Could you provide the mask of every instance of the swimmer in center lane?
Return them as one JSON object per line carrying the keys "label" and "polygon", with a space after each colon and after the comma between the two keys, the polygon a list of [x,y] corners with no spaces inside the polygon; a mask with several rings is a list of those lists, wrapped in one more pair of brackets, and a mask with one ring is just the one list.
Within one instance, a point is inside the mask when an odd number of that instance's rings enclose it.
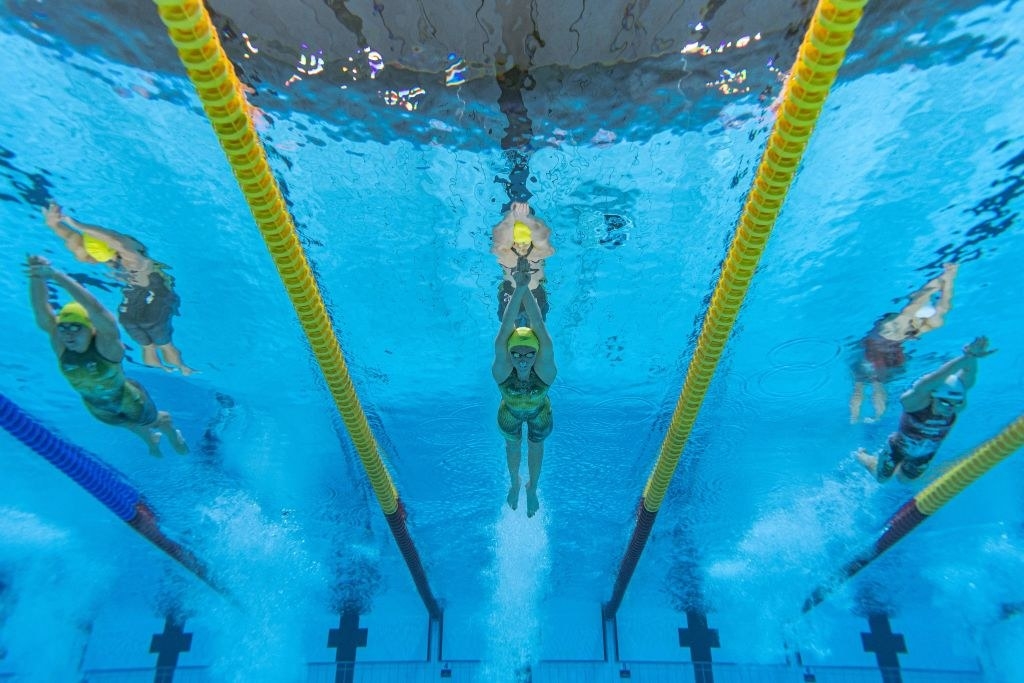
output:
{"label": "swimmer in center lane", "polygon": [[[525,487],[527,495],[527,517],[534,517],[539,507],[537,491],[544,453],[544,442],[553,429],[551,405],[547,393],[557,374],[552,343],[535,297],[529,287],[530,273],[524,270],[514,272],[515,289],[502,318],[502,323],[495,339],[495,354],[491,372],[502,396],[497,417],[498,425],[506,441],[506,460],[511,482],[506,502],[514,511],[518,507],[520,484],[519,470],[522,456],[522,434],[524,423],[527,429],[527,460],[529,479]],[[528,326],[516,326],[517,310],[524,308]]]}
{"label": "swimmer in center lane", "polygon": [[[492,252],[496,257],[503,270],[503,278],[499,286],[498,297],[498,320],[502,319],[506,307],[511,299],[515,285],[513,275],[517,269],[529,270],[531,276],[529,286],[537,301],[541,315],[546,319],[548,308],[547,295],[544,286],[545,281],[544,260],[556,252],[550,242],[551,230],[544,222],[532,214],[528,204],[521,202],[512,202],[510,210],[492,230]],[[517,323],[525,326],[525,311],[521,307],[517,314]]]}

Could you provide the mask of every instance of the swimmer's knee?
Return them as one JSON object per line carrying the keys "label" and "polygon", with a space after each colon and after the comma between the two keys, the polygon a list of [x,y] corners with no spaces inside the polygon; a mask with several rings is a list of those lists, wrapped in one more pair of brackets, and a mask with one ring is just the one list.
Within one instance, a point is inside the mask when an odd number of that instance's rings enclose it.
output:
{"label": "swimmer's knee", "polygon": [[532,430],[532,429],[528,431],[528,441],[531,443],[539,444],[543,443],[550,434],[553,429],[549,428],[548,429],[536,431]]}
{"label": "swimmer's knee", "polygon": [[503,431],[503,436],[505,441],[507,445],[517,447],[521,445],[522,440],[520,435],[513,435]]}

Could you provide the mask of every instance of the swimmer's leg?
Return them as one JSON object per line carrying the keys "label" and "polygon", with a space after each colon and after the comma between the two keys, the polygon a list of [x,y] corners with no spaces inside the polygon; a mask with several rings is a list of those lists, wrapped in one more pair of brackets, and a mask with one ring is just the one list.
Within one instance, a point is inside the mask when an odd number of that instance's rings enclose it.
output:
{"label": "swimmer's leg", "polygon": [[886,446],[876,455],[868,454],[862,447],[854,454],[857,459],[875,478],[880,483],[885,483],[895,475],[900,469],[902,461],[897,462],[890,447]]}
{"label": "swimmer's leg", "polygon": [[189,448],[181,432],[174,427],[171,416],[167,411],[160,411],[153,427],[165,435],[170,441],[175,451],[180,454],[188,454]]}
{"label": "swimmer's leg", "polygon": [[162,369],[167,371],[171,371],[171,369],[164,366],[158,355],[156,345],[152,344],[147,344],[142,347],[143,362],[147,366]]}
{"label": "swimmer's leg", "polygon": [[167,363],[175,368],[179,369],[183,376],[189,376],[195,371],[184,363],[179,349],[171,342],[158,346],[158,348],[162,354],[164,359]]}
{"label": "swimmer's leg", "polygon": [[886,410],[887,398],[887,393],[882,382],[876,380],[872,384],[872,400],[875,413],[874,417],[874,421],[880,420]]}
{"label": "swimmer's leg", "polygon": [[896,468],[894,472],[894,476],[896,477],[899,482],[905,485],[909,485],[913,483],[915,479],[917,479],[919,475],[912,477],[907,476],[903,471],[902,467],[904,463],[900,463]]}
{"label": "swimmer's leg", "polygon": [[149,454],[154,457],[163,457],[159,447],[159,442],[161,437],[160,433],[149,426],[125,424],[124,426],[146,443],[149,449]]}
{"label": "swimmer's leg", "polygon": [[877,478],[877,472],[878,456],[870,454],[863,448],[860,448],[854,453],[855,457],[871,474]]}
{"label": "swimmer's leg", "polygon": [[855,424],[859,421],[861,406],[863,401],[864,383],[859,381],[855,381],[849,405],[850,413],[850,424]]}
{"label": "swimmer's leg", "polygon": [[531,517],[535,515],[539,508],[539,500],[537,496],[537,487],[540,475],[544,451],[544,445],[543,441],[536,442],[532,441],[528,441],[528,470],[530,478],[525,487],[527,495],[527,516]]}
{"label": "swimmer's leg", "polygon": [[506,438],[506,457],[510,480],[510,487],[507,496],[506,502],[512,510],[516,510],[518,506],[520,486],[519,469],[521,461],[521,439],[513,440]]}

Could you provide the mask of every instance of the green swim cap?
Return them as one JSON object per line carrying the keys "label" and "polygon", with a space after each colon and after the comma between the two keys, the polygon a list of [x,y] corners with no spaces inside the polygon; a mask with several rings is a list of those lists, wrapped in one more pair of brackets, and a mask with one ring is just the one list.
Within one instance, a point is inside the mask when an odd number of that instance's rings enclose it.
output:
{"label": "green swim cap", "polygon": [[532,242],[532,231],[526,224],[520,221],[515,221],[513,228],[513,241],[516,243],[526,244]]}
{"label": "green swim cap", "polygon": [[535,332],[530,327],[518,327],[513,332],[508,339],[507,348],[510,350],[516,347],[529,347],[539,352],[539,340]]}
{"label": "green swim cap", "polygon": [[94,326],[85,308],[77,302],[70,302],[61,308],[57,316],[57,324],[79,324],[92,329]]}
{"label": "green swim cap", "polygon": [[116,257],[118,252],[105,242],[88,234],[83,233],[82,237],[84,250],[98,262],[106,262]]}

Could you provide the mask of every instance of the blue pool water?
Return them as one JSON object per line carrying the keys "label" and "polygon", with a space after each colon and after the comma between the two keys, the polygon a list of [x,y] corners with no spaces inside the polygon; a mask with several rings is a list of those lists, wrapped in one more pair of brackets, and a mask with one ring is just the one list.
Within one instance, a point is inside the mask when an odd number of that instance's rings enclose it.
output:
{"label": "blue pool water", "polygon": [[[730,36],[765,34],[744,53],[625,55],[601,66],[573,62],[534,69],[537,85],[523,97],[533,123],[528,189],[558,252],[545,264],[559,377],[550,392],[556,427],[547,441],[538,516],[507,510],[504,444],[494,419],[499,397],[490,375],[500,272],[489,247],[510,172],[499,143],[506,124],[492,67],[469,59],[467,84],[444,87],[445,62],[388,66],[371,81],[285,80],[297,73],[266,56],[272,50],[315,53],[272,33],[246,35],[265,50],[252,51],[238,34],[261,13],[237,13],[223,39],[267,116],[261,132],[336,328],[357,391],[408,514],[408,527],[445,616],[443,634],[432,628],[251,216],[153,8],[5,0],[0,29],[3,104],[0,132],[2,395],[120,472],[144,493],[168,535],[193,550],[235,599],[226,599],[169,560],[53,467],[7,434],[0,435],[0,680],[150,680],[176,623],[193,635],[173,680],[334,680],[342,640],[355,648],[355,680],[436,679],[446,661],[456,680],[615,681],[625,669],[637,680],[690,680],[703,621],[716,632],[713,678],[720,681],[1024,681],[1023,454],[1014,454],[806,616],[803,600],[879,534],[886,521],[922,485],[876,484],[851,456],[860,445],[873,451],[897,425],[897,394],[982,334],[999,352],[981,360],[977,387],[925,479],[935,476],[1022,414],[1024,387],[1019,265],[1024,249],[1019,217],[1024,189],[1024,6],[1013,1],[893,9],[871,6],[818,123],[613,628],[600,619],[634,524],[636,509],[679,394],[714,283],[773,121],[769,106],[802,35],[778,20],[741,11]],[[92,420],[64,379],[32,316],[23,264],[26,254],[43,254],[115,309],[119,287],[103,267],[77,263],[44,224],[41,211],[52,199],[77,219],[130,234],[171,269],[182,304],[174,336],[195,376],[147,368],[129,337],[126,368],[174,416],[193,452],[150,459],[137,437]],[[897,309],[950,260],[960,263],[952,309],[941,328],[910,344],[906,374],[892,381],[890,409],[878,424],[849,424],[851,349],[881,314]],[[881,672],[869,634],[888,627],[903,637],[902,672]],[[750,92],[725,94],[714,86],[732,55],[748,67]],[[366,631],[365,644],[338,623],[346,609]],[[413,110],[387,105],[389,88],[417,101]],[[391,15],[365,11],[366,31]],[[335,73],[348,53],[326,53]]]}

